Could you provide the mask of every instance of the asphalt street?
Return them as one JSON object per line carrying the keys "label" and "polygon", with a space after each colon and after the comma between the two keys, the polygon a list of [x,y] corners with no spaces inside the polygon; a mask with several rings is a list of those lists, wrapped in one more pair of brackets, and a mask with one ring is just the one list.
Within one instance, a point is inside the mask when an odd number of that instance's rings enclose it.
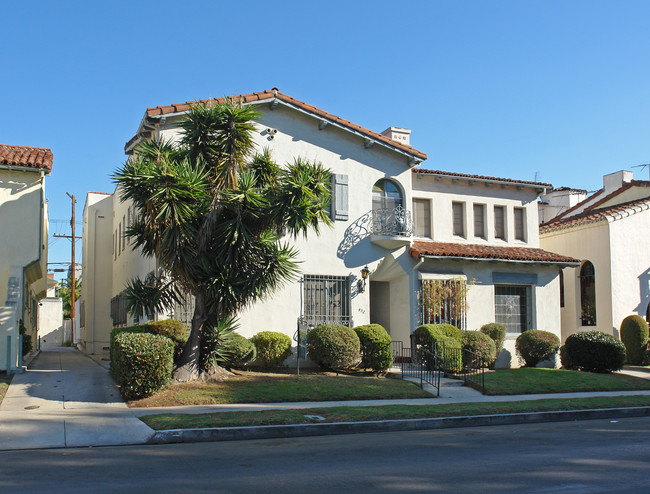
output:
{"label": "asphalt street", "polygon": [[383,433],[250,441],[63,449],[0,452],[0,492],[104,493],[152,492],[273,493],[278,492],[333,493],[496,492],[563,493],[648,492],[650,457],[650,418],[627,419],[455,429],[401,433]]}

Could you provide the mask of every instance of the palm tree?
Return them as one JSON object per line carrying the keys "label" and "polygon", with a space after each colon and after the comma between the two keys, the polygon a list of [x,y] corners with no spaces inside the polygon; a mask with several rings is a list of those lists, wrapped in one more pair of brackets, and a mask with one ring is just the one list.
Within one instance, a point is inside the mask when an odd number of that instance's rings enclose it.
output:
{"label": "palm tree", "polygon": [[179,144],[150,140],[140,145],[136,153],[112,177],[119,187],[121,201],[131,200],[135,208],[136,219],[126,233],[145,256],[155,256],[164,270],[161,275],[147,282],[135,278],[126,287],[131,312],[150,315],[171,306],[186,294],[195,296],[195,306],[190,335],[174,374],[175,380],[184,381],[198,378],[202,336],[206,329],[220,327],[246,305],[263,298],[285,283],[297,278],[296,249],[281,240],[281,232],[295,237],[313,231],[318,234],[321,224],[332,225],[327,213],[329,201],[329,172],[319,164],[296,159],[294,163],[281,167],[274,163],[268,150],[255,154],[252,136],[256,112],[227,98],[222,104],[194,104],[182,126],[182,138]]}

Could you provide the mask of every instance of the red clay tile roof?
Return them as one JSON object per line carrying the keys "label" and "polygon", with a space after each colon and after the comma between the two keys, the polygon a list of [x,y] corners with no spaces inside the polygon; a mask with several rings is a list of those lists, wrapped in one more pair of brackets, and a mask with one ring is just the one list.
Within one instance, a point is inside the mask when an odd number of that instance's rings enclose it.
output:
{"label": "red clay tile roof", "polygon": [[547,223],[540,225],[539,229],[540,233],[566,228],[578,225],[596,222],[621,213],[627,210],[635,208],[640,208],[644,210],[650,209],[650,196],[643,198],[634,200],[599,209],[595,209],[589,208],[582,213],[566,218],[558,220],[555,218]]}
{"label": "red clay tile roof", "polygon": [[438,170],[420,169],[412,169],[413,173],[424,174],[440,175],[448,177],[455,177],[469,179],[474,179],[499,182],[534,186],[546,188],[552,188],[552,184],[537,182],[516,180],[504,178],[485,176],[443,171]]}
{"label": "red clay tile roof", "polygon": [[[318,116],[324,119],[365,135],[373,139],[384,143],[392,147],[407,153],[421,160],[426,160],[428,155],[408,145],[393,140],[386,136],[368,129],[332,114],[280,92],[275,88],[261,92],[232,96],[231,98],[242,103],[248,103],[259,101],[277,99]],[[196,104],[196,101],[182,103],[164,106],[159,106],[147,109],[146,116],[152,117],[188,111],[192,105]],[[225,98],[212,98],[198,101],[201,103],[214,102],[222,102]],[[133,139],[126,144],[125,148],[132,143]]]}
{"label": "red clay tile roof", "polygon": [[16,146],[0,144],[0,165],[4,165],[21,167],[46,170],[51,171],[53,164],[53,152],[49,149],[45,148],[22,146]]}
{"label": "red clay tile roof", "polygon": [[484,245],[417,241],[412,244],[410,251],[410,255],[417,259],[423,256],[430,256],[456,258],[483,259],[490,260],[522,261],[548,263],[580,263],[576,259],[546,251],[538,248],[514,247],[504,247]]}

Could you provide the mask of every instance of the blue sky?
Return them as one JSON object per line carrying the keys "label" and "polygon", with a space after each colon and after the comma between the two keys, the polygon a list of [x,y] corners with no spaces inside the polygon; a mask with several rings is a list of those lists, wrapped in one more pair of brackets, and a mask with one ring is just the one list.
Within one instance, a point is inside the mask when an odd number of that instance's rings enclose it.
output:
{"label": "blue sky", "polygon": [[[169,1],[143,2],[24,1],[3,3],[3,40],[0,47],[3,75],[0,79],[0,143],[49,147],[54,151],[54,169],[46,184],[51,220],[68,220],[71,206],[66,191],[77,195],[79,219],[87,191],[113,191],[109,175],[124,160],[123,145],[134,133],[147,107],[279,87],[283,92],[378,132],[391,125],[412,128],[412,145],[428,154],[427,168],[540,181],[595,190],[601,186],[603,174],[623,169],[633,169],[637,178],[648,179],[648,171],[631,167],[650,162],[650,29],[650,1],[578,1],[282,2]],[[69,240],[51,238],[50,262],[69,261]],[[66,225],[53,222],[51,232],[64,233]]]}

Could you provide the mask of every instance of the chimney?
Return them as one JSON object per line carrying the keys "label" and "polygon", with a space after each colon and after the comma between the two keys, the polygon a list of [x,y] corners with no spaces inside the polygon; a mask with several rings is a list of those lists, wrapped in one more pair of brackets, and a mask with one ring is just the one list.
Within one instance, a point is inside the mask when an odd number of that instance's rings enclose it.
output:
{"label": "chimney", "polygon": [[604,193],[607,194],[612,192],[621,187],[623,184],[631,182],[633,179],[633,172],[625,170],[621,170],[610,174],[604,175],[603,180],[603,185]]}
{"label": "chimney", "polygon": [[411,130],[409,129],[394,127],[391,126],[381,133],[382,135],[386,136],[395,141],[406,145],[410,145],[410,138]]}

